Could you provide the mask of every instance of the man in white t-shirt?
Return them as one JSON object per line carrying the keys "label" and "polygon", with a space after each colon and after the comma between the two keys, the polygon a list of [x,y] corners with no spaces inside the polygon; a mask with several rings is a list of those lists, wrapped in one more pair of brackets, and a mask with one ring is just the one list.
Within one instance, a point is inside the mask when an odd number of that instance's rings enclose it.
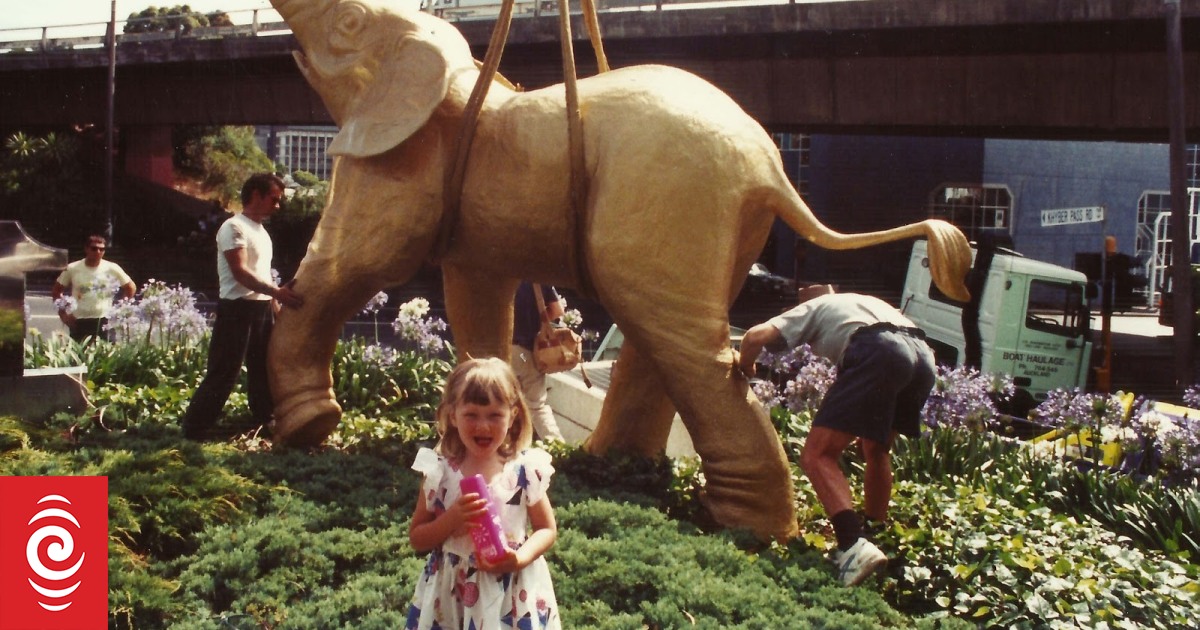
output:
{"label": "man in white t-shirt", "polygon": [[195,393],[182,421],[184,437],[201,441],[216,421],[236,384],[244,362],[247,369],[247,393],[250,409],[257,424],[264,427],[272,419],[273,405],[267,377],[267,349],[275,315],[274,301],[288,307],[299,307],[304,300],[289,287],[276,285],[271,274],[273,243],[262,222],[277,211],[284,192],[284,181],[270,172],[250,176],[240,193],[244,211],[226,220],[216,234],[220,297],[210,343],[206,375]]}
{"label": "man in white t-shirt", "polygon": [[[59,306],[58,311],[59,318],[69,329],[71,338],[77,341],[83,341],[91,337],[102,335],[109,311],[117,294],[123,299],[132,298],[136,291],[136,284],[120,266],[103,258],[106,250],[106,239],[102,234],[89,235],[85,248],[85,258],[72,263],[60,274],[52,288],[52,296]],[[73,310],[60,301],[66,294],[76,301]]]}

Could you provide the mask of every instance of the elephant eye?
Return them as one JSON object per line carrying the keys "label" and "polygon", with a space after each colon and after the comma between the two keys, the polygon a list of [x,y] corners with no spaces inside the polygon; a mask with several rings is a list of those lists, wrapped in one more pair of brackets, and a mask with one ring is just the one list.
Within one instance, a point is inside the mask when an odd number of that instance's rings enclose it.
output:
{"label": "elephant eye", "polygon": [[355,36],[367,26],[367,9],[359,3],[347,2],[340,5],[334,23],[334,35],[343,38],[351,38]]}

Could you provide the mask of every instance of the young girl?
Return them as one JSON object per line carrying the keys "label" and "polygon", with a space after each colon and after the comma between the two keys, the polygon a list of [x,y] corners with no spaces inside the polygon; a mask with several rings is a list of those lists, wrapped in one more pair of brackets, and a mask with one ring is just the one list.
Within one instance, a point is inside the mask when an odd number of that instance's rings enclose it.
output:
{"label": "young girl", "polygon": [[[418,499],[409,534],[414,550],[431,551],[408,613],[406,629],[516,628],[561,629],[559,612],[544,554],[554,543],[558,533],[547,491],[553,470],[549,453],[530,447],[532,432],[530,417],[520,391],[520,385],[506,362],[492,358],[466,361],[452,370],[436,414],[440,439],[437,451],[421,448],[411,468],[423,474],[422,496]],[[475,555],[469,531],[470,521],[486,513],[486,501],[474,493],[463,494],[458,487],[461,478],[482,474],[500,514],[509,551],[492,563]]]}

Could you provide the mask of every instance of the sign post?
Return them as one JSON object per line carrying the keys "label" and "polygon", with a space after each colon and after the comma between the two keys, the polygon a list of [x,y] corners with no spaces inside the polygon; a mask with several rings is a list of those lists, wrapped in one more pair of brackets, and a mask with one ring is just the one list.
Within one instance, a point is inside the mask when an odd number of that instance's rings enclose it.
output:
{"label": "sign post", "polygon": [[1105,208],[1101,206],[1092,206],[1088,207],[1041,210],[1041,226],[1046,227],[1060,225],[1100,222],[1105,221]]}
{"label": "sign post", "polygon": [[[1116,238],[1105,236],[1104,250],[1100,260],[1102,333],[1103,363],[1095,369],[1097,390],[1107,394],[1111,388],[1111,345],[1112,283],[1109,277],[1108,258],[1116,253]],[[1041,226],[1046,227],[1099,222],[1104,223],[1106,214],[1103,205],[1074,208],[1050,209],[1041,211]]]}

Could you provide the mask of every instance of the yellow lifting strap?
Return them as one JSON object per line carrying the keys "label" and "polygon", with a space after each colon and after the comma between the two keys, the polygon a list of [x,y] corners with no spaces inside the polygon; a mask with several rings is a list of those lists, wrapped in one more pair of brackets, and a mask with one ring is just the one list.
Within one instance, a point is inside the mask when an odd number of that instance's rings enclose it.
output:
{"label": "yellow lifting strap", "polygon": [[[570,21],[569,0],[559,0],[560,38],[562,49],[570,166],[570,200],[565,225],[574,242],[568,248],[568,261],[576,278],[577,291],[589,297],[595,295],[586,266],[585,254],[587,221],[586,210],[588,189],[582,119],[578,98]],[[510,27],[514,0],[504,0],[493,31],[481,70],[464,110],[463,124],[458,137],[455,161],[445,180],[443,214],[434,259],[439,261],[449,249],[460,211],[463,181],[479,113],[498,68]],[[594,0],[582,0],[584,17],[600,72],[606,72],[610,69],[603,47]]]}

